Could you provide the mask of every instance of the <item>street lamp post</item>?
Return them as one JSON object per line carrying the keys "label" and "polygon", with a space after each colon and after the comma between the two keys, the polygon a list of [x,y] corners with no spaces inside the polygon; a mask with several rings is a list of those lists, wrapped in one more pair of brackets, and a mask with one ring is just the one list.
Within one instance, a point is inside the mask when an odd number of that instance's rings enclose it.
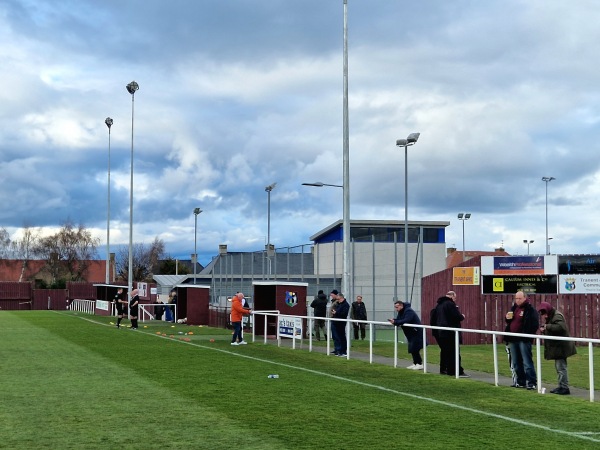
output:
{"label": "street lamp post", "polygon": [[458,213],[458,219],[462,221],[462,239],[463,243],[462,256],[462,260],[464,263],[465,259],[465,221],[470,219],[471,215],[471,213]]}
{"label": "street lamp post", "polygon": [[534,240],[529,240],[525,239],[524,241],[523,239],[523,243],[527,245],[527,255],[531,254],[530,253],[530,244],[534,243]]}
{"label": "street lamp post", "polygon": [[409,281],[408,272],[408,174],[407,163],[408,165],[407,152],[408,146],[415,145],[419,138],[420,133],[412,133],[405,139],[400,139],[395,142],[398,147],[404,147],[405,155],[405,208],[404,231],[404,260],[405,282],[405,302],[410,302],[408,294],[408,279]]}
{"label": "street lamp post", "polygon": [[107,208],[107,232],[106,255],[106,272],[105,283],[109,285],[110,279],[110,189],[110,179],[111,157],[111,127],[113,124],[113,119],[109,117],[105,118],[105,123],[108,128],[108,167]]}
{"label": "street lamp post", "polygon": [[545,182],[545,216],[546,238],[546,254],[550,254],[549,246],[548,229],[548,183],[556,178],[552,177],[548,177],[544,176],[541,180]]}
{"label": "street lamp post", "polygon": [[195,217],[194,238],[194,256],[193,260],[194,270],[194,286],[196,283],[196,279],[197,257],[197,217],[202,211],[201,209],[197,207],[198,208],[194,208],[193,212]]}
{"label": "street lamp post", "polygon": [[130,298],[133,290],[133,185],[133,165],[134,157],[133,159],[134,151],[134,102],[135,92],[140,89],[137,82],[133,81],[126,85],[127,91],[131,94],[132,102],[132,115],[131,138],[131,150],[130,173],[130,202],[129,206],[130,210],[129,237],[129,243],[128,274],[128,291]]}
{"label": "street lamp post", "polygon": [[[303,186],[320,187],[333,187],[342,188],[343,190],[343,185],[334,184],[330,184],[321,182],[314,182],[312,183],[302,183]],[[343,288],[342,289],[342,293],[344,293]],[[334,266],[335,264],[335,258],[334,260]],[[350,294],[346,294],[344,295],[348,295]],[[334,270],[335,272],[335,267]]]}
{"label": "street lamp post", "polygon": [[270,256],[271,252],[270,231],[270,202],[271,192],[276,186],[276,182],[265,187],[265,191],[267,192],[268,200],[267,222],[268,222],[267,244],[266,248],[267,254],[267,266],[268,275],[271,275],[271,263]]}

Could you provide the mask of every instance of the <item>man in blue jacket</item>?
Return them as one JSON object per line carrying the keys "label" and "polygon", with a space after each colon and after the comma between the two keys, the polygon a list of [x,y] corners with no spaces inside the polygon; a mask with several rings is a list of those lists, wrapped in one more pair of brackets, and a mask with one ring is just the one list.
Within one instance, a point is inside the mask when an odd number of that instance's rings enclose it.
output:
{"label": "man in blue jacket", "polygon": [[[347,345],[346,329],[347,323],[344,321],[333,321],[333,326],[335,327],[334,340],[335,355],[346,357]],[[333,312],[333,318],[338,319],[347,319],[350,307],[343,294],[339,293],[337,296],[337,304],[332,312]]]}

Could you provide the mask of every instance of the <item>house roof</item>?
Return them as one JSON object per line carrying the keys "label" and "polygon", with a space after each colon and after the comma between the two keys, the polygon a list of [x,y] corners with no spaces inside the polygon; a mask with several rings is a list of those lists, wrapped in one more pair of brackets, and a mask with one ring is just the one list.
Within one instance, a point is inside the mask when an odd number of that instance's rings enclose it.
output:
{"label": "house roof", "polygon": [[479,256],[509,256],[511,255],[502,249],[498,249],[494,251],[464,251],[464,261],[463,260],[463,252],[459,250],[454,249],[446,258],[446,267],[449,268],[458,266],[462,264],[463,262],[473,258]]}

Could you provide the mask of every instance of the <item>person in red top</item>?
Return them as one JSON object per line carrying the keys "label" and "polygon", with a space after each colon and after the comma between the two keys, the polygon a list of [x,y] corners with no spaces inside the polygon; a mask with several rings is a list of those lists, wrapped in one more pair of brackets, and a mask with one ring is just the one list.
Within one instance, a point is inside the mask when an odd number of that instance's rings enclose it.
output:
{"label": "person in red top", "polygon": [[[241,332],[242,328],[242,321],[243,315],[248,315],[251,313],[251,309],[244,308],[242,305],[242,302],[244,298],[244,294],[240,292],[235,295],[232,298],[231,317],[231,321],[234,328],[231,345],[243,345],[247,344],[243,339]],[[239,339],[239,342],[236,341]]]}

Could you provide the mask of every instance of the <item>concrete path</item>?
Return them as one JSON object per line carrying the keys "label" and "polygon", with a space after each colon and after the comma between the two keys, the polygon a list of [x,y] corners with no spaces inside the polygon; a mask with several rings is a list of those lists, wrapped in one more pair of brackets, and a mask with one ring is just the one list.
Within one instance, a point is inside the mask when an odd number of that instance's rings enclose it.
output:
{"label": "concrete path", "polygon": [[[470,380],[488,383],[494,385],[495,381],[494,374],[490,373],[472,371],[465,367],[465,371],[469,376]],[[589,401],[590,397],[590,390],[570,387],[571,396],[582,398]],[[373,354],[373,363],[394,366],[393,358]],[[369,362],[370,360],[368,353],[358,352],[351,351],[349,358]],[[512,380],[510,377],[499,376],[498,381],[498,386],[501,387],[511,388]],[[410,370],[406,368],[413,363],[412,361],[398,358],[397,367],[400,370]],[[326,347],[320,346],[312,346],[312,352],[317,353],[321,353],[325,356],[340,358],[334,355],[326,355],[327,351]],[[296,342],[296,350],[303,351],[308,351],[309,347],[308,339],[300,342]],[[427,373],[439,374],[439,365],[427,363]],[[293,346],[292,339],[281,339],[281,345],[290,348]],[[542,385],[546,390],[546,395],[553,395],[548,392],[557,385],[553,384],[551,385]],[[600,391],[594,390],[595,401],[600,401]],[[277,339],[268,339],[266,343],[277,345]],[[430,346],[428,351],[438,351],[438,346]],[[263,343],[263,340],[257,336],[257,342]],[[329,350],[333,350],[333,344]]]}

